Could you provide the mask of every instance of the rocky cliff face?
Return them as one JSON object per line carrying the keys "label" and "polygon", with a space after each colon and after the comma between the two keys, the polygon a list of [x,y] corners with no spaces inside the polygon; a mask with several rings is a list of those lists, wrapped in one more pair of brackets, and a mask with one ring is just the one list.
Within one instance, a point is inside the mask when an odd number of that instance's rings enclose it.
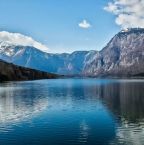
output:
{"label": "rocky cliff face", "polygon": [[57,78],[59,76],[52,74],[43,72],[32,69],[22,67],[18,66],[8,63],[4,62],[5,61],[0,60],[0,82],[3,81],[12,81],[27,80],[45,79]]}
{"label": "rocky cliff face", "polygon": [[86,75],[95,76],[105,76],[109,75],[116,76],[130,76],[142,74],[144,73],[144,29],[137,28],[135,29],[130,29],[124,30],[120,32],[112,38],[112,40],[108,43],[106,47],[99,52],[98,52],[91,58],[91,61],[87,61],[87,62],[84,67],[83,73]]}

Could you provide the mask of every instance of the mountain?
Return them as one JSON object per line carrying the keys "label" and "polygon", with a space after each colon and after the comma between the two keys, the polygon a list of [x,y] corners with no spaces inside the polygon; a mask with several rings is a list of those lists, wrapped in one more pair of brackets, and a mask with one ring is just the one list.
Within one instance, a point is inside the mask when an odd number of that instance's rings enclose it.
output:
{"label": "mountain", "polygon": [[0,82],[3,81],[12,81],[27,80],[43,79],[57,78],[59,76],[52,74],[48,73],[39,71],[32,69],[22,67],[14,65],[10,63],[5,62],[1,60],[0,61]]}
{"label": "mountain", "polygon": [[89,58],[90,52],[88,51],[77,51],[70,54],[66,53],[58,54],[53,54],[44,52],[34,47],[30,46],[26,46],[12,45],[11,43],[5,42],[1,41],[3,42],[0,42],[0,59],[4,60],[11,63],[18,65],[35,69],[39,70],[53,73],[71,75],[76,74],[80,74],[82,71],[86,60],[88,56]]}
{"label": "mountain", "polygon": [[131,29],[127,29],[123,30],[114,36],[106,46],[100,51],[76,51],[70,54],[66,53],[58,54],[53,54],[45,52],[32,46],[21,46],[17,44],[6,41],[0,41],[0,59],[4,60],[11,63],[22,66],[47,72],[59,74],[70,75],[74,75],[97,76],[137,76],[141,75],[144,76],[144,28],[133,28]]}
{"label": "mountain", "polygon": [[133,29],[129,29],[123,30],[114,36],[111,40],[107,45],[107,46],[100,51],[98,52],[87,61],[84,67],[83,72],[84,75],[95,76],[133,76],[144,75],[144,29],[142,28],[131,28]]}

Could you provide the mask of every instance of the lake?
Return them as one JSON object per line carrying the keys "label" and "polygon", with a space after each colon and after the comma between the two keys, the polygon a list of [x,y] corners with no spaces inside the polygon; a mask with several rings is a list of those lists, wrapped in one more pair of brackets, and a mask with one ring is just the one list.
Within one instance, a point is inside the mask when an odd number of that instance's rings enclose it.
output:
{"label": "lake", "polygon": [[123,80],[117,79],[59,79],[55,80],[45,80],[22,82],[15,82],[1,83],[0,86],[0,145],[144,145],[144,80],[130,79],[132,80],[122,79]]}

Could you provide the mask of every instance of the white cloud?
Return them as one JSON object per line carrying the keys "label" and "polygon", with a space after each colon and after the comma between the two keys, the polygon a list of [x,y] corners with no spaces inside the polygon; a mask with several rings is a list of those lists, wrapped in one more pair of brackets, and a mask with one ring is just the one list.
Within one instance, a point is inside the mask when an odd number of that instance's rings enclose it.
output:
{"label": "white cloud", "polygon": [[80,27],[84,29],[87,29],[91,27],[91,25],[88,21],[87,23],[87,20],[84,20],[78,24],[79,26]]}
{"label": "white cloud", "polygon": [[121,26],[123,28],[129,28],[138,27],[143,28],[144,26],[144,0],[113,0],[113,1],[108,3],[108,4],[104,9],[109,12],[114,13],[112,14],[116,15],[116,21],[115,19],[116,24]]}
{"label": "white cloud", "polygon": [[46,46],[41,43],[36,41],[32,38],[28,36],[23,35],[19,33],[12,33],[5,31],[1,31],[0,34],[0,41],[4,41],[10,43],[14,45],[30,46],[32,46],[42,51],[47,52],[50,50],[46,47],[48,46]]}

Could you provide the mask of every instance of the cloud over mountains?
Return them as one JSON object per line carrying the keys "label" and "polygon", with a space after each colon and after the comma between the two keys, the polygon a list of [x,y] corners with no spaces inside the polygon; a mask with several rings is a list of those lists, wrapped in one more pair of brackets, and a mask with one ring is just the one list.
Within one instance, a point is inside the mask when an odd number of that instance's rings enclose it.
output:
{"label": "cloud over mountains", "polygon": [[34,47],[42,51],[47,52],[49,51],[48,47],[39,42],[36,41],[32,38],[28,36],[23,35],[19,33],[12,33],[5,31],[1,31],[0,34],[0,41],[8,42],[9,43],[15,45],[30,46]]}
{"label": "cloud over mountains", "polygon": [[79,27],[84,28],[82,29],[87,29],[91,27],[91,25],[87,20],[83,20],[83,21],[79,23]]}
{"label": "cloud over mountains", "polygon": [[122,27],[123,28],[131,28],[138,27],[143,28],[144,26],[144,0],[113,0],[113,1],[108,3],[108,4],[104,9],[109,12],[114,13],[112,14],[116,15],[116,21],[115,19],[116,24]]}

